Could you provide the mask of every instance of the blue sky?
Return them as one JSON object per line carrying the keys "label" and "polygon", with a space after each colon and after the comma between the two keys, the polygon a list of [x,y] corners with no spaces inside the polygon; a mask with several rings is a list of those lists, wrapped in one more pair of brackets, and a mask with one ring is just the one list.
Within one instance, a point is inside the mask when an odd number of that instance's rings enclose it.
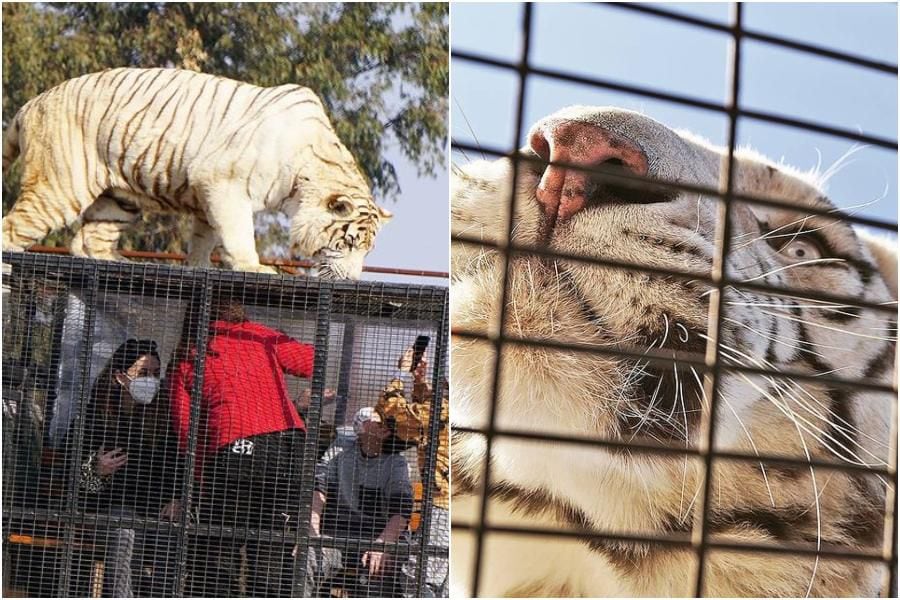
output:
{"label": "blue sky", "polygon": [[[727,89],[726,72],[729,36],[605,5],[536,4],[533,14],[532,62],[539,67],[562,70],[724,103]],[[741,102],[745,107],[825,123],[890,139],[897,139],[897,78],[756,42],[744,41]],[[897,8],[895,4],[744,4],[744,26],[894,64],[897,60]],[[473,143],[473,134],[482,145],[510,149],[514,132],[517,74],[460,60],[451,61],[451,134],[455,140]],[[614,105],[641,111],[674,128],[686,128],[722,145],[727,139],[727,120],[725,115],[620,93],[535,77],[527,83],[526,124],[570,104]],[[837,205],[847,207],[876,201],[857,213],[897,222],[897,153],[869,146],[857,152],[831,181],[828,192]],[[518,4],[453,4],[451,10],[451,48],[472,51],[507,60],[517,60],[521,41],[519,31],[522,7]],[[855,142],[793,128],[741,119],[737,142],[803,169],[814,167],[820,158],[824,169],[854,147]],[[665,8],[728,23],[730,6],[718,4],[667,4]],[[453,162],[466,163],[466,158],[454,150]]]}
{"label": "blue sky", "polygon": [[[366,257],[365,264],[374,266],[447,272],[449,268],[449,224],[448,175],[446,169],[441,168],[435,178],[417,176],[415,165],[400,156],[399,151],[394,148],[388,151],[387,156],[394,163],[402,190],[397,200],[388,202],[381,199],[375,200],[392,212],[395,216],[379,233],[374,250]],[[391,281],[446,286],[449,280],[436,278],[410,277],[364,273],[363,280]]]}

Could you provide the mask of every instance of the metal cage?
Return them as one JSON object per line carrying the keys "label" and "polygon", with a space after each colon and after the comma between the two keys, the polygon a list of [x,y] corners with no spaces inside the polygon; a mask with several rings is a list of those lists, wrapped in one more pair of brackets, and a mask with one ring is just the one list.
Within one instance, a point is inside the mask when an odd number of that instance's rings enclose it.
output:
{"label": "metal cage", "polygon": [[[31,253],[3,253],[3,593],[45,597],[119,595],[123,579],[132,594],[154,596],[275,594],[298,596],[442,596],[447,564],[450,525],[433,511],[442,408],[445,400],[448,290],[441,287],[365,282],[332,282],[306,277],[272,276],[134,262],[106,262]],[[318,470],[327,453],[354,444],[353,418],[358,409],[375,405],[387,383],[412,376],[398,372],[397,358],[420,335],[430,336],[427,379],[433,391],[426,428],[417,444],[396,445],[380,455],[405,469],[402,486],[410,486],[408,524],[396,542],[377,542],[374,536],[311,535],[309,525]],[[214,363],[223,303],[243,311],[243,322],[258,323],[261,348],[298,341],[315,351],[303,377],[286,377],[284,393],[307,424],[305,437],[246,437],[211,451],[214,408],[208,398],[214,377],[252,377],[251,352],[236,351],[224,368]],[[94,419],[106,396],[98,393],[107,366],[118,365],[115,350],[127,337],[154,341],[163,388],[147,406],[121,404],[101,420]],[[391,588],[379,587],[356,562],[366,551],[383,551],[391,556]],[[262,417],[265,383],[243,380],[252,392],[243,396],[241,413],[230,413],[231,422]],[[98,466],[112,448],[95,447],[111,439],[133,460],[107,478]],[[185,373],[183,420],[173,429],[168,402],[178,372]],[[341,550],[343,561],[328,581],[316,570],[314,557]],[[216,464],[223,455],[239,464],[220,481]],[[250,483],[229,497],[230,473]],[[163,517],[159,507],[178,499],[181,510]],[[98,422],[113,428],[112,439],[95,437]],[[118,366],[111,371],[124,387],[135,373],[119,374]],[[228,519],[216,511],[233,504],[236,508]],[[245,332],[234,335],[239,344],[253,336]],[[115,484],[119,471],[133,479]],[[365,516],[376,509],[359,504]]]}
{"label": "metal cage", "polygon": [[[897,222],[827,210],[800,209],[782,199],[748,196],[735,192],[731,176],[739,119],[765,122],[851,140],[896,153],[897,140],[790,116],[740,106],[742,44],[748,40],[896,77],[898,66],[744,27],[741,2],[731,4],[730,23],[726,24],[648,4],[604,3],[604,8],[634,13],[665,22],[726,35],[730,42],[727,101],[723,104],[592,75],[535,66],[531,55],[536,12],[554,9],[550,5],[523,4],[520,23],[521,51],[517,60],[507,60],[476,51],[451,49],[452,58],[460,63],[516,76],[514,136],[507,148],[452,139],[450,149],[490,158],[509,158],[513,166],[510,181],[518,181],[517,172],[527,164],[553,165],[584,172],[637,189],[691,191],[713,199],[719,204],[713,265],[708,276],[603,258],[567,255],[510,242],[493,243],[465,234],[452,234],[452,242],[499,251],[502,260],[499,332],[487,335],[453,326],[452,336],[492,345],[495,359],[485,372],[492,392],[486,427],[453,427],[454,431],[483,438],[486,451],[476,488],[480,510],[474,523],[454,519],[450,528],[474,538],[473,577],[468,594],[480,596],[484,571],[492,566],[484,562],[485,538],[490,535],[518,536],[532,541],[564,536],[584,541],[647,542],[695,552],[694,595],[704,596],[704,571],[708,554],[716,550],[813,556],[843,560],[873,561],[884,565],[883,596],[896,596],[897,558],[897,381],[890,386],[863,380],[849,380],[834,375],[813,377],[805,373],[723,365],[718,335],[725,310],[721,297],[724,289],[731,287],[815,301],[837,302],[848,307],[896,315],[897,306],[872,303],[838,293],[801,291],[738,281],[729,277],[723,267],[730,251],[729,208],[738,202],[757,206],[787,208],[897,234]],[[700,422],[700,443],[695,447],[676,447],[594,438],[577,438],[538,432],[503,429],[497,426],[497,398],[504,347],[527,346],[600,354],[611,357],[644,360],[660,366],[672,366],[676,358],[625,346],[598,350],[595,346],[524,337],[508,331],[506,318],[510,258],[520,256],[555,258],[637,273],[703,283],[711,290],[706,355],[682,355],[676,359],[704,374],[708,400]],[[502,439],[544,441],[564,445],[627,450],[634,453],[690,457],[703,463],[702,485],[691,529],[685,533],[660,536],[573,528],[569,530],[492,524],[488,516],[492,485],[491,455],[494,442]],[[533,77],[620,92],[728,117],[726,165],[719,189],[624,174],[617,171],[540,160],[519,152],[519,146],[528,127],[524,114],[529,79]],[[883,511],[884,539],[881,549],[857,553],[848,549],[788,545],[732,543],[711,539],[708,512],[711,493],[711,471],[716,461],[753,461],[768,465],[846,471],[881,477],[886,482],[887,500]],[[891,395],[892,420],[888,464],[884,467],[865,467],[842,462],[783,456],[721,452],[715,449],[716,411],[721,373],[742,372],[798,381],[818,381],[835,387],[879,391]],[[512,240],[516,194],[514,188],[508,200],[511,207],[502,240]]]}

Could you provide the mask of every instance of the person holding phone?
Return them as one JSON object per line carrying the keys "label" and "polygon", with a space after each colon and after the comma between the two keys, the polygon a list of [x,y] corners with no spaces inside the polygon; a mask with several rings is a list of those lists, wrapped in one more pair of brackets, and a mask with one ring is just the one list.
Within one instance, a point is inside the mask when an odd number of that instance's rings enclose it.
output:
{"label": "person holding phone", "polygon": [[[128,339],[117,348],[93,384],[84,414],[78,502],[81,510],[127,519],[135,517],[173,519],[179,515],[178,484],[181,466],[164,405],[156,401],[160,383],[160,362],[156,344],[153,340]],[[162,531],[112,524],[107,528],[100,526],[99,530],[105,553],[102,593],[104,597],[163,596],[174,593],[174,570],[167,559],[172,550],[172,538]],[[64,443],[73,456],[74,426]]]}
{"label": "person holding phone", "polygon": [[[411,372],[413,381],[412,391],[409,395],[403,383],[403,377],[395,377],[385,388],[375,408],[390,431],[390,446],[396,449],[403,449],[412,445],[416,446],[421,481],[430,483],[431,490],[430,521],[428,544],[446,547],[449,543],[449,485],[450,479],[448,398],[445,379],[442,387],[440,407],[433,407],[434,394],[431,385],[427,382],[428,364],[424,357],[430,338],[420,335],[413,346],[406,349],[397,363],[401,373]],[[430,596],[441,597],[447,594],[449,567],[448,559],[432,556],[427,559],[425,580],[426,584],[425,593]],[[411,588],[416,578],[417,557],[412,556],[403,569]],[[438,435],[433,440],[430,435],[432,417],[439,418]],[[432,451],[436,454],[433,468],[429,464],[429,457]],[[415,590],[409,589],[409,593],[414,595]]]}

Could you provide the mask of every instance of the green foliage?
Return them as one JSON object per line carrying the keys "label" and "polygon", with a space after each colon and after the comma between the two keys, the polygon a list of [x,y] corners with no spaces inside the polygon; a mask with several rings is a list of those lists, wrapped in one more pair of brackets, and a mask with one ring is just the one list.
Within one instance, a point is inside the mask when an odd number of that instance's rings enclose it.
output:
{"label": "green foliage", "polygon": [[[416,165],[421,176],[433,176],[443,166],[447,131],[448,61],[447,5],[443,3],[147,3],[89,3],[3,4],[3,128],[26,101],[50,87],[76,76],[117,66],[163,66],[189,68],[266,86],[297,82],[319,93],[343,142],[357,158],[379,198],[395,199],[399,189],[394,166],[385,159],[385,148],[394,144]],[[184,219],[173,216],[146,217],[139,234],[129,236],[124,246],[150,250],[184,251],[189,229]],[[3,210],[8,211],[17,193],[18,179],[15,168],[3,182]],[[279,231],[273,231],[269,244],[280,242]]]}

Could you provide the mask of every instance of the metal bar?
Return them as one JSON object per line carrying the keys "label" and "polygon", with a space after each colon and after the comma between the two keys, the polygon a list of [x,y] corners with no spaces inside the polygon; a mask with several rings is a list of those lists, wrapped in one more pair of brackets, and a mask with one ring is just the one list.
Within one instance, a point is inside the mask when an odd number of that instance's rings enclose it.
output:
{"label": "metal bar", "polygon": [[[511,534],[519,536],[530,535],[543,537],[588,540],[594,539],[644,543],[648,542],[675,547],[684,547],[687,552],[692,547],[690,539],[675,536],[629,535],[603,531],[589,530],[574,530],[486,525],[484,529],[493,533],[504,534]],[[721,550],[750,553],[760,553],[798,555],[808,555],[874,562],[888,562],[881,554],[849,550],[842,550],[827,548],[817,549],[795,544],[745,544],[734,542],[722,542],[713,540],[707,543],[709,547]],[[458,530],[468,531],[477,530],[477,526],[470,523],[454,522],[453,527]]]}
{"label": "metal bar", "polygon": [[434,480],[437,462],[437,455],[440,443],[442,405],[450,400],[444,394],[444,369],[446,361],[445,351],[449,326],[449,294],[445,292],[442,296],[443,314],[437,326],[433,358],[432,389],[428,437],[429,443],[426,459],[426,471],[422,479],[423,490],[421,531],[422,537],[417,566],[416,581],[416,597],[422,598],[427,568],[426,552],[433,524],[431,521],[434,491]]}
{"label": "metal bar", "polygon": [[[25,388],[27,377],[23,375],[16,396],[16,411],[12,418],[12,431],[7,434],[6,424],[7,420],[4,400],[3,428],[2,482],[3,527],[5,532],[11,529],[13,521],[12,509],[15,503],[16,479],[18,471],[18,462],[17,441],[21,439],[23,424],[27,413],[24,409],[26,395]],[[30,346],[31,328],[34,322],[35,303],[33,294],[29,294],[21,283],[23,267],[13,269],[4,279],[13,281],[12,288],[18,280],[21,287],[16,289],[14,301],[18,302],[24,297],[24,319],[11,321],[12,326],[24,328],[22,349],[20,347],[20,356],[24,355]],[[9,581],[10,575],[9,544],[5,535],[3,541],[3,583]],[[3,336],[6,343],[14,339],[7,334]],[[23,358],[22,363],[23,367],[28,364]],[[4,345],[4,356],[6,356],[6,344]]]}
{"label": "metal bar", "polygon": [[[33,342],[36,308],[36,295],[24,285],[22,273],[23,268],[17,268],[11,278],[22,276],[19,281],[23,283],[21,288],[16,290],[17,301],[22,301],[24,315],[13,324],[22,328],[21,337],[22,343],[19,351],[22,373],[22,378],[19,385],[16,410],[11,435],[5,436],[4,445],[16,445],[22,438],[25,421],[29,419],[25,406],[27,399],[26,389],[29,379],[29,373],[33,371],[32,364]],[[10,452],[3,448],[7,452],[4,456],[10,461],[12,468],[4,472],[3,500],[4,511],[11,507],[14,502],[16,487],[16,482],[19,470],[18,452]]]}
{"label": "metal bar", "polygon": [[[649,454],[679,457],[701,457],[700,449],[688,446],[670,446],[653,444],[645,442],[621,441],[598,437],[587,437],[515,430],[495,429],[493,433],[494,437],[504,437],[529,441],[549,442],[568,445],[589,446],[627,451],[633,451],[637,454]],[[874,475],[881,475],[888,478],[897,477],[896,465],[884,467],[823,460],[814,458],[794,458],[786,456],[767,454],[751,454],[739,452],[716,450],[715,454],[716,458],[741,462],[754,462],[792,467],[814,467],[833,471]],[[488,431],[480,428],[453,426],[453,432],[465,434],[487,435]]]}
{"label": "metal bar", "polygon": [[736,2],[732,6],[732,37],[730,49],[730,92],[728,102],[733,111],[729,111],[728,150],[724,172],[720,172],[720,182],[724,173],[724,188],[725,197],[719,201],[715,240],[716,250],[714,256],[712,272],[715,288],[709,299],[707,326],[707,361],[711,363],[711,370],[704,375],[704,395],[708,400],[708,407],[701,406],[701,420],[699,432],[701,456],[704,464],[700,485],[702,492],[694,509],[691,542],[697,553],[695,588],[695,597],[703,597],[704,590],[705,561],[709,542],[708,519],[712,486],[712,464],[715,453],[717,402],[722,372],[722,360],[720,335],[724,322],[725,305],[723,297],[727,284],[726,278],[727,262],[731,244],[731,204],[735,181],[734,170],[736,162],[734,154],[737,142],[737,129],[741,76],[741,35],[742,5]]}
{"label": "metal bar", "polygon": [[296,544],[297,550],[293,567],[292,586],[292,596],[303,597],[309,547],[309,527],[314,489],[320,419],[327,373],[328,343],[330,331],[333,291],[329,282],[320,282],[317,303],[314,364],[311,385],[311,399],[306,421],[306,434],[301,465],[301,476],[300,503],[297,520]]}
{"label": "metal bar", "polygon": [[[898,145],[896,140],[873,135],[866,135],[850,129],[833,127],[816,122],[761,111],[741,109],[732,109],[716,103],[684,95],[661,92],[654,88],[625,84],[610,80],[563,71],[531,67],[528,71],[534,75],[551,79],[601,88],[701,109],[722,114],[734,114],[738,116],[785,125],[791,127],[855,141],[886,149],[896,150]],[[511,71],[520,70],[514,63],[467,51],[456,50],[452,52],[452,59],[477,63]]]}
{"label": "metal bar", "polygon": [[[888,468],[893,470],[895,474],[888,479],[885,497],[883,544],[883,551],[890,556],[889,566],[882,580],[882,594],[886,597],[897,597],[898,551],[898,482],[896,474],[898,463],[898,411],[898,398],[895,394],[892,400],[891,411],[888,458]],[[895,367],[892,380],[895,387],[898,383],[898,372]]]}
{"label": "metal bar", "polygon": [[96,314],[94,308],[99,288],[99,279],[96,265],[87,264],[85,268],[88,284],[83,297],[84,314],[82,348],[79,362],[80,374],[77,392],[73,397],[76,411],[73,424],[75,434],[69,451],[73,454],[72,467],[68,471],[68,477],[66,499],[66,515],[62,565],[60,570],[57,594],[59,598],[69,596],[69,587],[71,575],[74,544],[75,526],[71,519],[78,512],[77,503],[84,434],[86,398],[89,394],[92,350]]}
{"label": "metal bar", "polygon": [[[428,270],[395,268],[374,266],[363,266],[363,272],[447,279],[450,273],[445,272]],[[126,258],[160,260],[170,260],[182,262],[187,260],[187,254],[126,250],[121,250],[121,255]],[[269,257],[260,257],[260,263],[264,265],[307,269],[315,266],[313,262]],[[70,249],[64,247],[56,247],[40,245],[35,245],[28,248],[28,252],[62,255],[71,255]],[[211,261],[216,264],[221,264],[221,257],[215,254],[211,256]]]}
{"label": "metal bar", "polygon": [[[647,189],[657,191],[683,191],[707,196],[711,200],[715,198],[724,198],[723,191],[708,186],[670,179],[629,174],[603,165],[588,166],[560,161],[546,161],[537,157],[519,152],[508,152],[495,147],[479,146],[454,140],[451,147],[465,151],[479,152],[486,155],[503,158],[517,159],[541,167],[556,166],[591,174],[596,177],[635,189]],[[753,206],[760,206],[787,210],[807,215],[820,217],[830,222],[856,224],[896,233],[898,225],[896,222],[875,218],[847,214],[837,208],[822,208],[798,205],[780,198],[758,196],[733,192],[731,199]]]}
{"label": "metal bar", "polygon": [[346,319],[344,322],[338,382],[336,392],[334,423],[335,427],[345,424],[348,398],[350,389],[350,382],[352,374],[353,352],[355,341],[355,333],[356,325],[354,319]]}
{"label": "metal bar", "polygon": [[[107,514],[84,514],[79,519],[78,525],[107,526],[114,526],[145,531],[177,533],[179,525],[169,521],[155,518],[115,516]],[[190,529],[197,534],[222,538],[235,538],[243,541],[257,537],[273,542],[293,541],[296,535],[283,529],[264,529],[247,527],[204,524],[198,524]],[[355,538],[333,537],[309,538],[309,545],[313,547],[367,547],[404,552],[410,552],[418,549],[418,544],[403,542],[376,542]],[[48,509],[18,507],[11,510],[13,516],[23,519],[50,521],[61,521],[67,519],[69,513]],[[446,556],[447,548],[434,545],[426,545],[426,553],[430,556]],[[4,541],[16,543],[16,532],[5,536]],[[46,539],[53,542],[59,541]]]}
{"label": "metal bar", "polygon": [[[141,280],[131,277],[123,277],[122,267],[132,264],[58,255],[45,255],[36,253],[3,251],[2,262],[13,266],[20,265],[33,270],[37,274],[55,281],[82,279],[86,262],[97,265],[101,284],[112,281],[122,289],[136,290],[128,293],[149,294],[145,289],[148,284],[165,285],[176,280],[185,290],[204,282],[207,271],[217,284],[243,287],[255,294],[268,290],[273,282],[277,282],[279,293],[266,301],[271,308],[285,308],[290,306],[294,294],[303,293],[309,288],[309,282],[318,279],[299,276],[261,274],[217,269],[211,270],[187,268],[174,265],[154,265],[153,276]],[[330,285],[335,292],[358,294],[379,294],[387,300],[422,301],[430,296],[433,289],[442,289],[446,286],[364,281],[330,281]],[[369,317],[373,315],[363,314],[359,316]]]}
{"label": "metal bar", "polygon": [[[453,330],[452,335],[464,338],[544,348],[548,348],[638,360],[651,365],[670,367],[676,363],[693,366],[700,371],[708,372],[713,368],[704,360],[697,358],[698,354],[675,353],[656,350],[638,351],[625,346],[596,346],[588,344],[516,337],[508,335],[500,336],[462,330]],[[791,370],[775,370],[757,367],[738,365],[725,365],[721,367],[723,371],[759,375],[779,379],[795,380],[835,386],[855,390],[865,390],[896,394],[896,390],[893,385],[874,383],[864,379],[846,379]]]}
{"label": "metal bar", "polygon": [[[566,260],[582,264],[600,266],[623,270],[660,275],[678,280],[710,285],[714,282],[711,277],[701,273],[676,270],[604,258],[595,258],[515,244],[504,245],[500,243],[466,236],[451,236],[452,241],[481,247],[492,248],[511,254]],[[892,315],[896,313],[896,301],[885,303],[875,303],[819,291],[814,292],[730,279],[726,274],[724,278],[726,285],[736,289],[745,289],[780,296],[831,303],[870,310]]]}
{"label": "metal bar", "polygon": [[[191,402],[189,420],[188,446],[184,461],[181,488],[181,507],[180,524],[178,536],[175,578],[178,596],[183,598],[187,565],[187,533],[192,506],[195,480],[194,476],[195,470],[204,376],[209,329],[210,313],[213,289],[210,273],[206,270],[203,283],[198,288],[199,294],[193,303],[189,305],[185,317],[186,321],[184,328],[193,318],[196,331],[188,330],[187,335],[191,335],[195,352],[193,368],[194,376],[191,392]],[[197,312],[195,318],[190,314],[196,306]]]}
{"label": "metal bar", "polygon": [[[472,597],[478,597],[481,579],[481,563],[484,546],[485,522],[487,514],[488,498],[491,476],[490,462],[493,443],[493,432],[495,427],[502,362],[501,358],[503,347],[502,340],[496,340],[491,398],[488,417],[488,433],[486,437],[485,457],[483,461],[484,477],[484,486],[482,490],[475,549],[474,564],[474,574],[471,593]],[[527,81],[530,70],[529,61],[532,27],[533,4],[529,2],[524,4],[521,26],[522,38],[522,49],[519,63],[513,67],[518,73],[518,91],[516,112],[515,131],[511,146],[516,148],[524,132],[524,110]],[[509,286],[510,255],[503,252],[502,263],[500,309],[499,321],[500,335],[504,336]],[[512,187],[509,204],[510,209],[506,225],[505,240],[511,240],[514,225],[517,196],[515,184],[518,180],[519,162],[514,160],[512,166]]]}
{"label": "metal bar", "polygon": [[[821,57],[896,76],[898,71],[898,65],[799,41],[742,28],[742,36],[747,39]],[[703,18],[681,14],[648,4],[638,3],[610,3],[602,5],[651,15],[710,30],[726,33],[730,33],[731,28],[727,25]]]}

